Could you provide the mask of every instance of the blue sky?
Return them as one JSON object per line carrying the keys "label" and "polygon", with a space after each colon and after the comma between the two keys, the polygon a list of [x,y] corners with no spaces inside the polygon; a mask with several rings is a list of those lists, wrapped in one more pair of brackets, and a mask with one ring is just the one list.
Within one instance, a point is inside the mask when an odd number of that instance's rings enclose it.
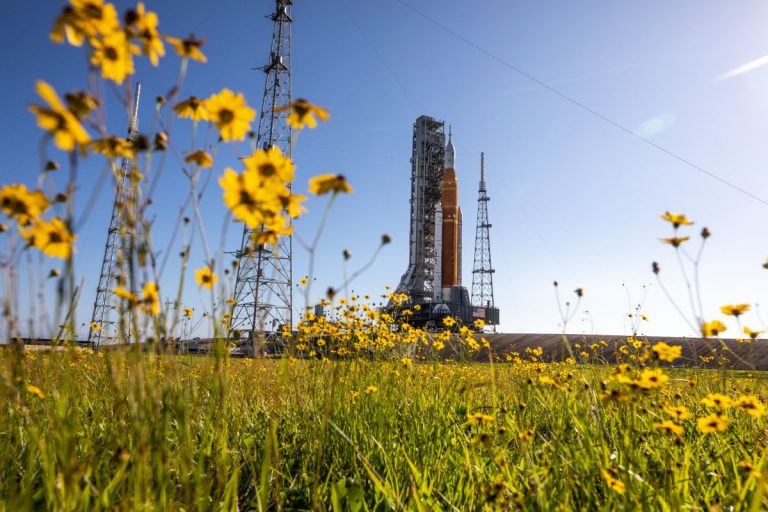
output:
{"label": "blue sky", "polygon": [[[536,84],[413,12],[396,0],[297,0],[294,7],[293,92],[331,110],[332,120],[315,130],[302,132],[293,154],[298,168],[297,187],[303,190],[310,175],[343,172],[355,188],[355,193],[338,199],[318,251],[316,293],[342,280],[342,249],[352,251],[351,269],[365,262],[384,232],[394,238],[373,267],[354,284],[356,290],[375,293],[397,283],[407,264],[411,131],[414,118],[425,113],[452,124],[464,221],[464,282],[470,283],[480,151],[486,152],[496,299],[505,332],[556,332],[560,328],[552,281],[557,279],[565,292],[583,286],[586,294],[569,332],[629,333],[627,289],[634,307],[646,290],[643,312],[651,319],[640,331],[660,335],[692,335],[662,294],[650,270],[651,261],[659,261],[666,286],[683,307],[688,303],[672,249],[657,240],[672,231],[658,216],[666,210],[682,211],[694,220],[692,245],[702,225],[713,231],[700,268],[706,317],[720,319],[719,305],[736,302],[758,303],[767,298],[768,272],[760,267],[768,255],[767,206],[726,186]],[[763,199],[768,198],[768,66],[761,67],[768,52],[768,4],[751,0],[735,6],[717,1],[573,2],[404,0],[451,30],[594,111]],[[61,92],[85,87],[85,58],[79,49],[51,44],[46,35],[58,10],[51,1],[6,1],[0,24],[3,118],[0,122],[1,181],[33,184],[37,176],[39,131],[25,106],[34,99],[33,81],[43,77]],[[250,69],[265,63],[271,32],[269,1],[147,2],[159,14],[161,32],[182,37],[192,32],[205,38],[209,64],[192,63],[181,96],[207,96],[225,87],[244,92],[251,106],[260,107],[264,74]],[[106,188],[97,191],[92,213],[78,234],[77,269],[85,284],[77,320],[88,321],[112,202]],[[164,247],[187,189],[186,179],[169,159],[151,212],[158,249]],[[226,213],[215,178],[237,162],[232,151],[220,153],[202,207],[212,247],[238,248],[241,227],[230,226],[225,240],[219,239]],[[142,127],[151,123],[154,98],[172,86],[180,60],[169,49],[158,71],[141,60],[135,77],[143,82]],[[82,165],[77,203],[87,205],[104,163],[92,156]],[[312,237],[324,202],[311,200],[309,214],[295,225],[300,237]],[[203,310],[207,302],[188,275],[183,304]],[[161,288],[171,290],[178,277],[178,261],[172,254]],[[126,120],[112,103],[109,120],[113,133],[124,134]],[[293,274],[298,281],[307,265],[307,255],[296,245]],[[202,252],[197,244],[190,259],[193,267],[202,265]],[[188,135],[188,125],[178,122],[175,141]],[[751,312],[744,322],[757,329],[761,321]],[[22,311],[30,294],[22,292]],[[117,1],[120,11],[132,4]]]}

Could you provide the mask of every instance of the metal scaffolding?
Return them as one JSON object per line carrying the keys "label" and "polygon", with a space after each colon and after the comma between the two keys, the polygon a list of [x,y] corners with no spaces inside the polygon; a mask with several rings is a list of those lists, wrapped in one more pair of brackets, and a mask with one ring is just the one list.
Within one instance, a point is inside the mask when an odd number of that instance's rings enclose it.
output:
{"label": "metal scaffolding", "polygon": [[[245,226],[239,251],[235,253],[238,262],[232,310],[231,327],[235,336],[252,340],[262,335],[266,339],[274,337],[283,327],[292,325],[292,237],[281,237],[276,245],[266,244],[256,246],[252,240],[253,230]],[[275,12],[268,17],[273,21],[273,31],[269,61],[262,69],[266,75],[256,143],[259,148],[266,149],[277,145],[287,157],[291,155],[291,128],[286,123],[288,111],[278,111],[274,108],[291,104],[291,25],[293,21],[290,11],[292,0],[275,0]]]}
{"label": "metal scaffolding", "polygon": [[420,303],[434,300],[434,280],[438,256],[436,252],[436,229],[440,229],[441,225],[436,225],[436,213],[440,197],[440,188],[445,162],[445,136],[444,123],[422,114],[415,122],[413,128],[413,148],[412,152],[410,242],[409,265],[395,292],[408,294],[414,302]]}
{"label": "metal scaffolding", "polygon": [[[132,231],[124,229],[123,222],[126,205],[134,204],[131,193],[132,160],[123,156],[117,184],[110,223],[109,225],[99,280],[97,287],[88,338],[89,345],[97,350],[102,343],[116,341],[120,333],[118,314],[113,294],[113,282],[121,276],[125,277],[126,258],[131,258],[130,250],[125,250],[131,243]],[[128,139],[133,142],[138,132],[138,110],[142,83],[137,83],[128,131]],[[133,272],[128,271],[129,290],[135,293],[135,284],[133,280]]]}

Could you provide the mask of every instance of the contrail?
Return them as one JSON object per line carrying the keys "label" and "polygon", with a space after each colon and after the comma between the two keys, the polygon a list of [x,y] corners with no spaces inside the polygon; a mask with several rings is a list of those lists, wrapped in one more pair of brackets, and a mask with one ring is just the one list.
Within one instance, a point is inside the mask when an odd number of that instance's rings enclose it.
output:
{"label": "contrail", "polygon": [[768,55],[764,55],[743,65],[737,67],[717,77],[716,80],[719,81],[730,79],[762,67],[768,64]]}

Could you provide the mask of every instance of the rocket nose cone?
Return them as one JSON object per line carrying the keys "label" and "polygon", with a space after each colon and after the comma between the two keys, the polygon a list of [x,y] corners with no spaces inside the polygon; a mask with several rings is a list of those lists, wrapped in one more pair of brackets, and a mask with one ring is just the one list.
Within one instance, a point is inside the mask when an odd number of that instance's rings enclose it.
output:
{"label": "rocket nose cone", "polygon": [[456,152],[455,147],[452,141],[452,136],[453,135],[449,134],[448,142],[445,149],[445,168],[448,169],[455,168],[455,160]]}

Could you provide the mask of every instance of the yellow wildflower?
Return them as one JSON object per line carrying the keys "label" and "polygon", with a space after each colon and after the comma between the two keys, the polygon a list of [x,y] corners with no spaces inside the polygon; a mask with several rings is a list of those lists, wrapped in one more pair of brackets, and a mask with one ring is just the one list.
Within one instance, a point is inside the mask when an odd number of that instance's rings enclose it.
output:
{"label": "yellow wildflower", "polygon": [[218,276],[215,275],[212,270],[208,265],[202,268],[195,271],[195,280],[200,287],[204,287],[211,290],[218,279]]}
{"label": "yellow wildflower", "polygon": [[138,302],[138,297],[133,293],[122,287],[118,286],[113,289],[113,293],[117,296],[123,299],[127,300],[132,303]]}
{"label": "yellow wildflower", "polygon": [[65,107],[52,87],[40,79],[36,84],[36,93],[48,104],[48,108],[30,104],[29,108],[37,117],[38,126],[52,134],[57,147],[64,151],[72,151],[77,145],[82,146],[88,143],[90,138],[78,119],[70,110]]}
{"label": "yellow wildflower", "polygon": [[292,227],[289,221],[284,216],[277,215],[268,219],[262,224],[261,228],[254,231],[253,236],[254,242],[258,245],[270,244],[274,245],[280,237],[287,236],[292,233]]}
{"label": "yellow wildflower", "polygon": [[91,322],[90,325],[90,329],[96,332],[101,331],[102,331],[102,327],[97,323],[95,322]]}
{"label": "yellow wildflower", "polygon": [[[78,119],[82,119],[86,117],[100,105],[100,101],[96,98],[83,91],[77,91],[75,92],[66,93],[64,97],[69,109]],[[49,163],[54,166],[54,169],[58,168],[58,164],[54,162]]]}
{"label": "yellow wildflower", "polygon": [[191,153],[185,157],[184,161],[188,163],[194,163],[202,168],[211,168],[213,165],[213,159],[210,154],[209,154],[203,150],[198,150]]}
{"label": "yellow wildflower", "polygon": [[29,227],[25,228],[20,231],[23,237],[32,245],[48,256],[64,259],[69,259],[73,248],[73,244],[76,238],[70,231],[68,227],[61,219],[55,217],[49,222],[42,219],[36,219]]}
{"label": "yellow wildflower", "polygon": [[670,346],[664,342],[660,342],[652,347],[652,349],[658,359],[664,361],[670,362],[674,362],[677,358],[681,357],[682,351],[682,347],[678,346]]}
{"label": "yellow wildflower", "polygon": [[472,413],[467,413],[466,417],[469,424],[488,424],[492,423],[496,420],[493,416],[487,415],[481,412],[476,412]]}
{"label": "yellow wildflower", "polygon": [[109,158],[115,158],[122,157],[132,159],[134,155],[131,141],[112,135],[111,135],[101,139],[95,140],[91,143],[91,147],[94,152],[99,153]]}
{"label": "yellow wildflower", "polygon": [[158,21],[158,17],[156,13],[146,10],[143,2],[139,2],[135,11],[129,11],[126,17],[127,30],[141,42],[141,52],[148,56],[153,66],[158,66],[159,58],[165,55],[165,49],[159,33],[157,29]]}
{"label": "yellow wildflower", "polygon": [[622,495],[625,493],[625,484],[618,479],[613,476],[609,470],[602,470],[602,475],[607,484],[609,488],[618,493]]}
{"label": "yellow wildflower", "polygon": [[377,387],[373,385],[366,386],[365,393],[370,395],[371,394],[375,393],[379,390],[378,389]]}
{"label": "yellow wildflower", "polygon": [[157,315],[160,310],[160,304],[159,300],[158,287],[154,282],[147,282],[144,287],[142,301],[145,312]]}
{"label": "yellow wildflower", "polygon": [[616,390],[608,390],[600,393],[600,397],[601,401],[606,402],[613,401],[619,403],[625,403],[629,401],[629,395],[623,392]]}
{"label": "yellow wildflower", "polygon": [[693,417],[693,415],[686,406],[674,406],[666,405],[663,410],[669,415],[679,420],[685,420]]}
{"label": "yellow wildflower", "polygon": [[731,305],[725,305],[720,308],[722,313],[726,315],[731,316],[737,317],[748,311],[750,308],[750,304],[735,304]]}
{"label": "yellow wildflower", "polygon": [[188,118],[195,121],[204,120],[211,120],[205,106],[205,100],[192,96],[186,100],[179,102],[172,108],[180,118]]}
{"label": "yellow wildflower", "polygon": [[301,277],[299,280],[299,284],[303,286],[305,286],[308,284],[308,280],[307,277]]}
{"label": "yellow wildflower", "polygon": [[718,336],[718,335],[726,330],[726,326],[722,322],[718,320],[714,320],[710,322],[706,322],[701,325],[701,331],[703,336],[706,337]]}
{"label": "yellow wildflower", "polygon": [[681,225],[691,225],[694,223],[683,214],[677,214],[666,211],[661,217],[662,219],[672,223],[675,228],[679,227]]}
{"label": "yellow wildflower", "polygon": [[43,392],[39,387],[32,385],[28,385],[27,387],[27,391],[32,394],[41,399],[43,399],[45,396]]}
{"label": "yellow wildflower", "polygon": [[258,149],[243,160],[246,170],[254,172],[263,180],[276,180],[282,183],[292,182],[294,175],[295,167],[290,157],[283,155],[281,150],[278,146],[274,146],[265,151]]}
{"label": "yellow wildflower", "polygon": [[740,397],[733,402],[733,407],[742,409],[753,416],[760,417],[764,415],[765,411],[765,407],[755,395],[746,395]]}
{"label": "yellow wildflower", "polygon": [[209,120],[214,123],[219,132],[222,141],[243,140],[244,136],[250,129],[250,122],[255,118],[255,111],[246,104],[244,97],[241,93],[235,93],[228,89],[224,89],[219,93],[213,95],[206,100],[205,106],[209,116]]}
{"label": "yellow wildflower", "polygon": [[184,307],[183,310],[183,316],[186,317],[191,318],[193,315],[193,310],[192,308]]}
{"label": "yellow wildflower", "polygon": [[683,243],[691,239],[689,238],[691,237],[684,236],[686,237],[678,237],[664,238],[660,239],[663,243],[671,245],[676,248],[680,246]]}
{"label": "yellow wildflower", "polygon": [[36,189],[32,191],[28,190],[24,184],[11,184],[0,187],[0,210],[9,217],[17,220],[19,224],[24,225],[35,219],[44,212],[49,207],[50,203],[42,191]]}
{"label": "yellow wildflower", "polygon": [[112,80],[118,84],[122,84],[126,77],[134,73],[134,67],[132,55],[139,52],[139,48],[130,42],[123,31],[116,31],[104,37],[91,39],[91,43],[94,49],[90,59],[92,64],[101,68],[101,74],[102,78]]}
{"label": "yellow wildflower", "polygon": [[662,432],[662,433],[680,435],[684,429],[679,425],[673,421],[669,420],[666,420],[660,423],[654,423],[653,428]]}
{"label": "yellow wildflower", "polygon": [[310,128],[315,128],[317,124],[315,117],[316,116],[322,121],[327,121],[330,115],[327,109],[314,105],[304,99],[299,99],[287,105],[274,108],[277,112],[290,111],[290,113],[286,120],[288,125],[296,129],[301,129],[306,126]]}
{"label": "yellow wildflower", "polygon": [[746,459],[742,459],[744,460],[739,461],[738,465],[739,469],[745,471],[748,475],[753,477],[757,479],[762,477],[762,473],[756,468],[752,462]]}
{"label": "yellow wildflower", "polygon": [[706,433],[721,432],[727,430],[730,420],[726,417],[712,412],[710,415],[697,419],[697,427],[701,432]]}
{"label": "yellow wildflower", "polygon": [[473,323],[473,324],[476,329],[482,329],[485,327],[485,323],[483,319],[479,319],[478,317]]}
{"label": "yellow wildflower", "polygon": [[659,368],[651,369],[645,368],[640,376],[639,382],[639,386],[644,389],[652,389],[663,386],[670,378]]}
{"label": "yellow wildflower", "polygon": [[701,403],[708,407],[716,407],[722,409],[729,409],[732,405],[732,399],[726,395],[721,394],[717,393],[709,393],[705,398],[701,400]]}
{"label": "yellow wildflower", "polygon": [[324,195],[331,192],[335,195],[339,193],[351,193],[353,190],[344,176],[340,174],[336,175],[332,174],[325,174],[310,178],[309,183],[309,191],[315,195]]}
{"label": "yellow wildflower", "polygon": [[66,37],[68,43],[74,46],[81,46],[86,37],[111,34],[119,29],[119,23],[115,6],[109,3],[105,4],[103,0],[70,0],[70,6],[65,7],[62,12],[56,20],[50,35],[51,40],[57,43],[62,43]]}
{"label": "yellow wildflower", "polygon": [[257,175],[251,171],[238,174],[228,167],[218,182],[224,191],[224,202],[235,218],[246,223],[250,228],[256,228],[264,222],[266,215],[261,206],[268,200],[272,200],[276,194],[273,190],[273,186],[263,187]]}
{"label": "yellow wildflower", "polygon": [[445,326],[447,327],[451,327],[455,325],[456,324],[456,320],[452,317],[450,316],[446,316],[442,321]]}
{"label": "yellow wildflower", "polygon": [[764,331],[754,331],[749,328],[749,327],[745,326],[743,329],[743,333],[750,337],[753,340],[758,338]]}
{"label": "yellow wildflower", "polygon": [[187,39],[183,40],[174,37],[168,36],[165,37],[166,41],[172,45],[179,56],[196,60],[203,63],[207,62],[207,59],[204,54],[200,51],[200,47],[204,44],[204,39],[195,39],[193,35],[190,35]]}

